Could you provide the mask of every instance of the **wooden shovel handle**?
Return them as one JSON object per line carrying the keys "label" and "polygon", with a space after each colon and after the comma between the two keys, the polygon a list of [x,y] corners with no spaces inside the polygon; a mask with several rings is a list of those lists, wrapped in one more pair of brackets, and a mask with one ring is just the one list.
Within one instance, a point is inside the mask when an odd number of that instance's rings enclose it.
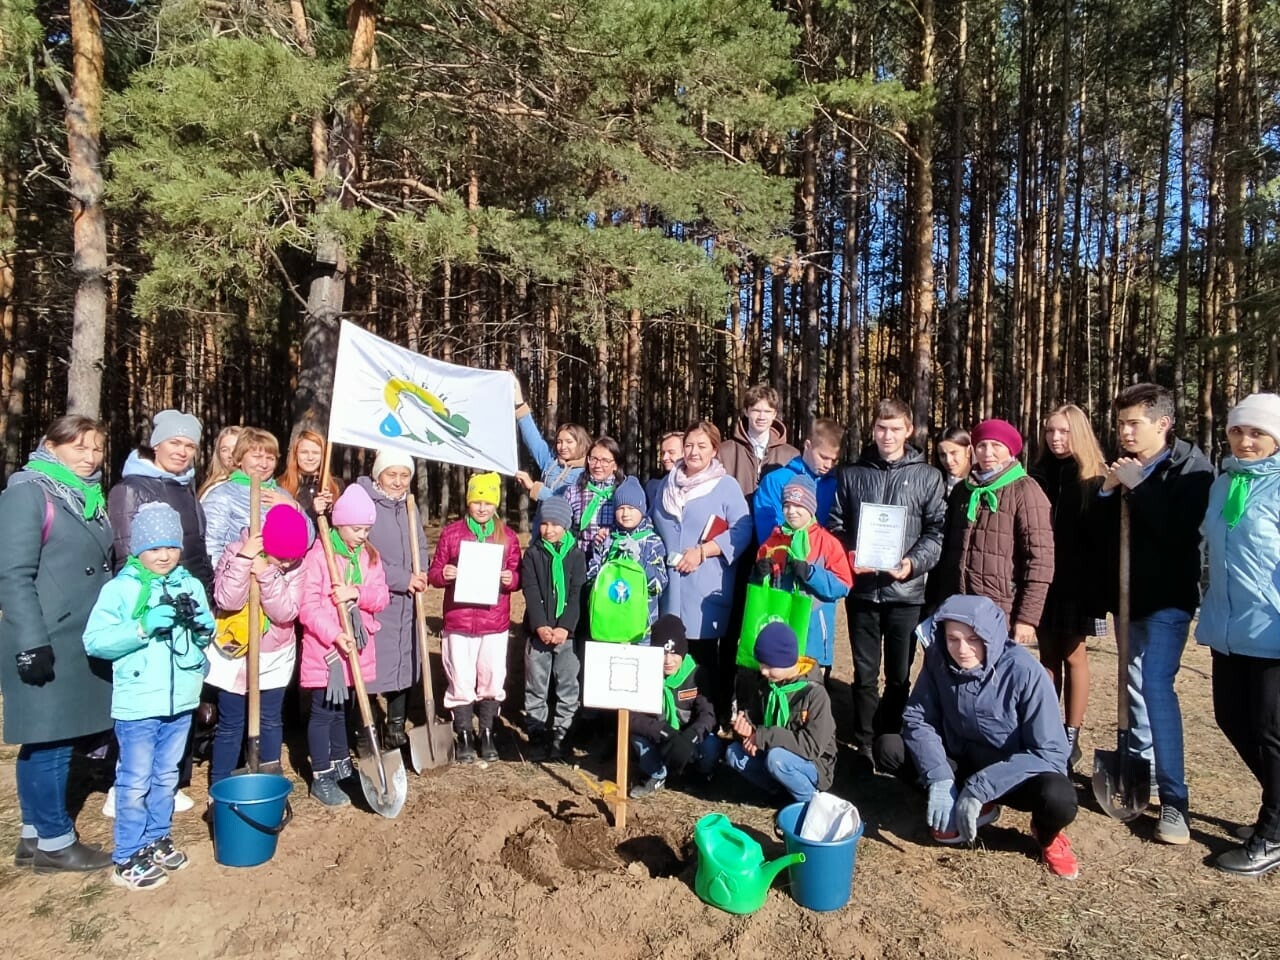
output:
{"label": "wooden shovel handle", "polygon": [[[360,668],[358,651],[353,651],[347,658],[363,727],[373,726],[372,714]],[[339,584],[340,574],[329,534],[331,529],[327,518],[319,515],[317,522],[329,572],[332,586]],[[350,615],[344,604],[335,602],[341,630],[349,636],[353,633]]]}
{"label": "wooden shovel handle", "polygon": [[[247,735],[252,740],[260,737],[261,722],[260,703],[261,600],[260,585],[251,570],[249,581],[247,650],[246,655]],[[250,501],[249,534],[251,539],[261,535],[261,481],[256,477],[250,479]]]}
{"label": "wooden shovel handle", "polygon": [[[415,624],[416,641],[418,646],[423,685],[424,701],[428,725],[434,722],[436,715],[433,687],[430,674],[430,662],[427,638],[425,595],[417,592],[414,596]],[[422,572],[421,556],[418,538],[421,529],[417,507],[412,492],[406,494],[408,518],[410,529],[410,552],[412,573],[416,576]]]}

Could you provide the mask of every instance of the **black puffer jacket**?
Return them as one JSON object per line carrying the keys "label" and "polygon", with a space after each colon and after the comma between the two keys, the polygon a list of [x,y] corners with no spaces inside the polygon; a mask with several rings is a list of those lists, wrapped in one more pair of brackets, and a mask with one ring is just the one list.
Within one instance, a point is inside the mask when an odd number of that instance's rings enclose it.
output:
{"label": "black puffer jacket", "polygon": [[924,604],[926,574],[936,566],[940,557],[946,513],[945,483],[941,472],[926,462],[919,451],[908,446],[902,458],[892,462],[883,460],[874,446],[870,446],[857,463],[840,468],[837,475],[835,499],[828,521],[828,529],[840,539],[846,550],[853,551],[856,545],[860,505],[864,502],[906,506],[905,557],[912,561],[912,576],[904,581],[896,581],[887,573],[858,574],[851,596],[882,603]]}
{"label": "black puffer jacket", "polygon": [[[1071,456],[1063,458],[1049,455],[1034,466],[1030,473],[1049,499],[1053,532],[1055,567],[1045,606],[1046,611],[1062,611],[1081,617],[1104,619],[1106,612],[1106,601],[1100,588],[1099,565],[1093,560],[1098,548],[1094,541],[1094,523],[1089,514],[1097,505],[1097,492],[1101,485],[1101,477],[1081,482],[1078,462]],[[1047,612],[1043,619],[1051,623],[1055,622],[1055,614]]]}

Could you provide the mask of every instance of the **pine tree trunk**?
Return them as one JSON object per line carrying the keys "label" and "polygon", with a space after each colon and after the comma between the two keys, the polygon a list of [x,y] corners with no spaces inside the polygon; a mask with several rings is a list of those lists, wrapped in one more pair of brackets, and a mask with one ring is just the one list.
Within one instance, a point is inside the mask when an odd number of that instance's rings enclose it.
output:
{"label": "pine tree trunk", "polygon": [[[912,195],[908,205],[910,276],[910,319],[912,342],[911,392],[916,441],[923,448],[928,433],[933,367],[934,304],[933,235],[933,114],[927,110],[910,125],[908,159]],[[931,90],[934,82],[934,0],[919,0],[920,40],[917,65],[918,89]]]}

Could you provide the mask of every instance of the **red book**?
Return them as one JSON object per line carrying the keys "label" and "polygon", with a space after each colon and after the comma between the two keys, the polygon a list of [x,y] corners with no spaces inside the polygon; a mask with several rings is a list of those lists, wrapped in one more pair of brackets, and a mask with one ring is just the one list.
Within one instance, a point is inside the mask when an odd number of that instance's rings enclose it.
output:
{"label": "red book", "polygon": [[730,529],[728,522],[722,517],[718,515],[712,515],[708,520],[704,527],[699,539],[699,544],[709,542]]}

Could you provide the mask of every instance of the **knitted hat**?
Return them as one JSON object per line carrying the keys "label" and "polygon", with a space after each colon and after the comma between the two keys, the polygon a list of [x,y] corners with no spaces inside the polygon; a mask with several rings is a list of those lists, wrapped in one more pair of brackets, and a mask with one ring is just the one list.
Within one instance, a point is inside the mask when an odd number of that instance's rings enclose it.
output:
{"label": "knitted hat", "polygon": [[572,509],[567,500],[557,495],[541,502],[535,519],[537,524],[545,522],[554,524],[567,529],[572,525],[573,516]]}
{"label": "knitted hat", "polygon": [[496,473],[490,472],[473,476],[468,482],[466,498],[466,503],[479,502],[490,503],[496,507],[500,504],[501,492],[501,476]]}
{"label": "knitted hat", "polygon": [[374,503],[363,487],[356,484],[347,487],[332,507],[331,518],[333,526],[351,525],[349,526],[371,525],[375,522],[376,510]]}
{"label": "knitted hat", "polygon": [[133,555],[137,555],[146,550],[162,547],[181,548],[183,537],[181,518],[175,509],[161,501],[150,501],[140,506],[131,521],[130,550]]}
{"label": "knitted hat", "polygon": [[382,449],[376,455],[370,475],[376,482],[385,470],[391,467],[406,467],[413,474],[415,466],[412,456],[398,450]]}
{"label": "knitted hat", "polygon": [[308,529],[306,519],[299,510],[288,504],[281,503],[274,506],[268,511],[262,526],[263,551],[269,556],[281,560],[290,561],[300,559],[306,553],[308,546]]}
{"label": "knitted hat", "polygon": [[757,636],[754,648],[755,658],[762,667],[788,668],[797,664],[799,658],[797,637],[791,627],[779,620],[766,625]]}
{"label": "knitted hat", "polygon": [[806,474],[801,473],[794,476],[783,488],[782,499],[783,504],[795,504],[803,507],[813,514],[817,513],[816,485],[813,479]]}
{"label": "knitted hat", "polygon": [[1255,393],[1246,398],[1229,411],[1227,424],[1229,428],[1235,426],[1248,426],[1264,431],[1280,444],[1280,396],[1272,393]]}
{"label": "knitted hat", "polygon": [[1016,457],[1022,451],[1023,441],[1015,426],[1002,419],[989,419],[983,421],[976,426],[971,433],[971,443],[975,447],[984,440],[992,440],[1002,443],[1009,449],[1011,456]]}
{"label": "knitted hat", "polygon": [[159,411],[153,418],[153,428],[148,445],[153,448],[164,441],[177,437],[188,439],[199,445],[202,434],[201,422],[194,416],[174,409]]}
{"label": "knitted hat", "polygon": [[644,513],[647,509],[647,499],[640,481],[634,476],[627,476],[616,489],[613,496],[615,507],[630,506]]}
{"label": "knitted hat", "polygon": [[651,645],[663,648],[665,653],[678,655],[682,657],[688,653],[688,642],[684,625],[680,618],[673,614],[664,614],[654,624],[651,631]]}

